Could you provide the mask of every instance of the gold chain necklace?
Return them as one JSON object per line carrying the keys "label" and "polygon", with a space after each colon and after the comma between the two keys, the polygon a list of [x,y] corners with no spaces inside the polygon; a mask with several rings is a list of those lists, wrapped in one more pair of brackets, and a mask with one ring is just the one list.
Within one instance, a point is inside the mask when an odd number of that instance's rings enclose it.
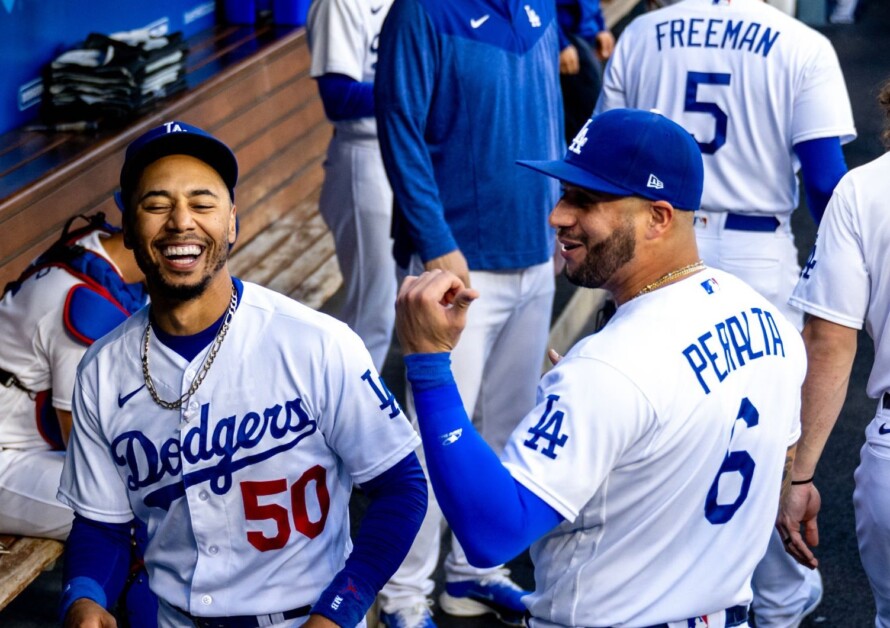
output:
{"label": "gold chain necklace", "polygon": [[144,334],[142,360],[142,367],[144,382],[153,400],[160,406],[166,409],[180,409],[183,405],[187,405],[189,399],[197,390],[202,383],[216,356],[226,335],[228,329],[237,306],[237,290],[233,282],[232,295],[226,315],[214,339],[198,373],[192,382],[187,392],[175,401],[168,401],[161,399],[156,389],[150,374],[149,363],[149,345],[151,334],[151,324],[149,319]]}
{"label": "gold chain necklace", "polygon": [[665,274],[653,282],[647,285],[632,297],[631,300],[648,293],[661,287],[671,280],[691,274],[705,268],[705,264],[701,259],[693,263]]}

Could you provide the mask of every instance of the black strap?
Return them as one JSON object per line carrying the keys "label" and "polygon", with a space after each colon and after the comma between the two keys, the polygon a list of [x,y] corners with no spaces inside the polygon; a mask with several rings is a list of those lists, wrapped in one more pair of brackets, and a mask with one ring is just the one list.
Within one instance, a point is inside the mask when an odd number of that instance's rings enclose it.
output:
{"label": "black strap", "polygon": [[13,386],[31,395],[36,395],[35,391],[32,391],[23,385],[16,375],[4,369],[0,368],[0,385],[8,388]]}
{"label": "black strap", "polygon": [[187,618],[198,628],[259,628],[263,625],[269,625],[268,621],[260,624],[260,618],[276,623],[285,620],[307,616],[312,608],[308,605],[282,612],[258,616],[253,615],[220,617],[197,617],[178,607],[170,606]]}

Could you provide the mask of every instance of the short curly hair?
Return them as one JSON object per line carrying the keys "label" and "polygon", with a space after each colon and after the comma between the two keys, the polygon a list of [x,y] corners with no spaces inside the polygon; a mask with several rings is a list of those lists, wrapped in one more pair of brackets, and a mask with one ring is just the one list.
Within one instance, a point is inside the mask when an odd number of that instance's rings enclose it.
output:
{"label": "short curly hair", "polygon": [[890,150],[890,80],[889,80],[883,84],[878,95],[878,102],[884,110],[885,117],[886,119],[884,129],[882,133],[882,140],[885,146]]}

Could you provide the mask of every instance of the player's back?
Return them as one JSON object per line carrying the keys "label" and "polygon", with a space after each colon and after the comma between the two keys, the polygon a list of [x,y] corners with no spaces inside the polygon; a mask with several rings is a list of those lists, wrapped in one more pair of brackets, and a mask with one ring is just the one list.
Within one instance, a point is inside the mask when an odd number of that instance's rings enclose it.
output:
{"label": "player's back", "polygon": [[826,37],[760,0],[688,0],[638,17],[622,34],[604,77],[604,89],[596,111],[620,107],[655,109],[684,126],[696,138],[704,155],[705,181],[702,208],[707,210],[773,214],[791,212],[798,205],[797,164],[792,145],[804,141],[826,137],[841,137],[843,143],[855,137],[849,100],[836,55]]}
{"label": "player's back", "polygon": [[[603,330],[576,345],[547,377],[573,379],[591,399],[567,401],[568,436],[585,445],[573,452],[575,477],[589,478],[591,495],[572,522],[564,523],[532,548],[539,588],[529,605],[535,617],[548,617],[558,626],[643,626],[694,617],[751,602],[750,576],[766,548],[775,517],[785,451],[798,435],[799,390],[805,371],[805,355],[799,333],[762,297],[733,276],[709,268],[691,278],[626,303]],[[556,488],[566,503],[585,499],[582,486],[575,491]],[[602,457],[609,460],[607,471],[600,470]],[[582,424],[601,425],[587,433]],[[567,386],[560,402],[570,398]]]}

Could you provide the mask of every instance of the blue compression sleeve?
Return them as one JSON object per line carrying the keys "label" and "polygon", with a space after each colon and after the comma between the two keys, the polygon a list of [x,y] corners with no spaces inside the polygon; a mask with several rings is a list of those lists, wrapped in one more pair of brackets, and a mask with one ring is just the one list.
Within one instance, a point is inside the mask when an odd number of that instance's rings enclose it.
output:
{"label": "blue compression sleeve", "polygon": [[427,508],[427,482],[416,455],[412,452],[391,468],[362,486],[371,500],[356,537],[353,549],[342,570],[338,573],[313,607],[312,612],[325,616],[341,626],[354,626],[362,619],[374,601],[378,592],[401,564],[418,532]]}
{"label": "blue compression sleeve", "polygon": [[113,524],[95,521],[75,514],[71,531],[67,540],[63,573],[63,587],[60,611],[62,619],[76,599],[88,598],[106,608],[115,603],[120,595],[127,578],[130,558],[131,523]]}
{"label": "blue compression sleeve", "polygon": [[838,136],[811,140],[795,144],[794,149],[801,163],[802,176],[809,209],[818,226],[833,191],[839,181],[847,171],[847,167]]}
{"label": "blue compression sleeve", "polygon": [[472,425],[465,411],[450,369],[450,357],[448,353],[410,355],[405,357],[408,378],[411,383],[430,477],[439,505],[472,564],[481,567],[498,565],[508,561],[563,521],[563,517],[548,504],[514,479]]}
{"label": "blue compression sleeve", "polygon": [[345,75],[329,73],[318,77],[317,81],[320,94],[326,115],[332,121],[342,121],[374,116],[374,108],[373,83],[357,81]]}

